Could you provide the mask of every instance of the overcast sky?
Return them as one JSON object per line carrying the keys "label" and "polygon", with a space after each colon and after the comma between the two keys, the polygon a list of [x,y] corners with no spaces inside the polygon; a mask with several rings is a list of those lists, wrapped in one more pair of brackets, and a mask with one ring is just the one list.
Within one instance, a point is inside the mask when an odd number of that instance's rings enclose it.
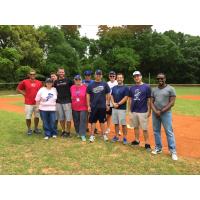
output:
{"label": "overcast sky", "polygon": [[[157,30],[157,32],[162,32],[170,30],[173,30],[177,32],[182,32],[186,34],[195,35],[200,35],[200,30],[199,26],[197,26],[186,24],[188,25],[153,25],[152,29],[155,30]],[[96,25],[82,25],[80,32],[81,36],[85,36],[85,35],[89,38],[97,39],[97,38],[96,34],[98,30],[98,26]]]}

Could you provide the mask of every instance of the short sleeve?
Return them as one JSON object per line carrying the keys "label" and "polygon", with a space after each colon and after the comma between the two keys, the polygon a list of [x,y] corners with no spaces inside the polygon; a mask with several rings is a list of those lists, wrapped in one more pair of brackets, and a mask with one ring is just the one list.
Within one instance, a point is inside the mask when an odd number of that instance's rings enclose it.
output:
{"label": "short sleeve", "polygon": [[149,85],[147,85],[147,98],[150,98],[151,96],[151,89]]}
{"label": "short sleeve", "polygon": [[112,96],[116,87],[115,85],[112,89],[111,94]]}
{"label": "short sleeve", "polygon": [[24,81],[22,81],[18,84],[17,88],[20,90],[24,90],[25,88]]}
{"label": "short sleeve", "polygon": [[132,97],[132,87],[130,87],[129,90],[129,97]]}
{"label": "short sleeve", "polygon": [[124,96],[129,96],[129,88],[127,87],[125,87],[125,92]]}
{"label": "short sleeve", "polygon": [[40,101],[41,98],[42,88],[40,89],[39,90],[36,95],[35,100],[36,101]]}
{"label": "short sleeve", "polygon": [[106,82],[105,85],[105,92],[106,94],[110,93],[110,88],[108,84]]}
{"label": "short sleeve", "polygon": [[92,84],[88,85],[86,92],[89,94],[91,94],[92,90],[91,85]]}
{"label": "short sleeve", "polygon": [[174,88],[172,87],[170,87],[170,97],[176,96],[176,93]]}
{"label": "short sleeve", "polygon": [[151,97],[155,97],[154,93],[155,89],[153,88],[151,92]]}

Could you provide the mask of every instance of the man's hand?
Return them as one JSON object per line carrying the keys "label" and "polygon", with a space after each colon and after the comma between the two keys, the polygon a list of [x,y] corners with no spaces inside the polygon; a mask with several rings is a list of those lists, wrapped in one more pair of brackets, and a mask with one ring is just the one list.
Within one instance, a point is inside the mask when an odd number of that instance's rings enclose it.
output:
{"label": "man's hand", "polygon": [[109,111],[110,110],[110,106],[108,105],[106,105],[106,111]]}
{"label": "man's hand", "polygon": [[147,118],[149,118],[151,116],[151,112],[148,112],[147,114]]}
{"label": "man's hand", "polygon": [[88,106],[88,112],[91,112],[91,108],[92,107]]}
{"label": "man's hand", "polygon": [[161,114],[161,111],[159,110],[158,109],[155,113],[157,118],[159,118]]}
{"label": "man's hand", "polygon": [[115,103],[113,104],[114,108],[118,108],[119,106],[119,104]]}

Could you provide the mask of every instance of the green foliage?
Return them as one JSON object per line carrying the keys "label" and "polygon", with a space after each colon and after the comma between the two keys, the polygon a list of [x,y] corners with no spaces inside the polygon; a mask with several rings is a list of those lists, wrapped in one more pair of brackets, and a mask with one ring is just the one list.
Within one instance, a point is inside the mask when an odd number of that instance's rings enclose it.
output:
{"label": "green foliage", "polygon": [[28,73],[29,73],[32,68],[29,66],[20,66],[16,71],[17,80],[22,80],[26,78],[27,78]]}

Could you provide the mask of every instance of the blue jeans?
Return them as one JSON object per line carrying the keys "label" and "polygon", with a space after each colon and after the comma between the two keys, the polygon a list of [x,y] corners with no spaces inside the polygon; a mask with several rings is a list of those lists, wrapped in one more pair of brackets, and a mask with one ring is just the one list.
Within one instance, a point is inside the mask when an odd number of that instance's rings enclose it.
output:
{"label": "blue jeans", "polygon": [[87,111],[75,111],[73,110],[72,112],[73,118],[75,129],[77,134],[81,136],[86,136],[86,126],[87,120],[88,114],[87,116]]}
{"label": "blue jeans", "polygon": [[40,110],[40,115],[43,122],[43,127],[45,135],[46,136],[50,137],[54,135],[57,135],[57,130],[55,126],[56,114],[56,112],[54,111],[44,111]]}
{"label": "blue jeans", "polygon": [[161,135],[161,123],[163,126],[167,137],[168,145],[168,149],[169,149],[171,153],[176,153],[176,149],[174,133],[172,127],[172,115],[171,111],[167,111],[169,112],[162,113],[160,117],[158,119],[156,116],[154,112],[152,112],[153,128],[155,140],[156,146],[155,148],[159,150],[163,149],[162,148]]}

